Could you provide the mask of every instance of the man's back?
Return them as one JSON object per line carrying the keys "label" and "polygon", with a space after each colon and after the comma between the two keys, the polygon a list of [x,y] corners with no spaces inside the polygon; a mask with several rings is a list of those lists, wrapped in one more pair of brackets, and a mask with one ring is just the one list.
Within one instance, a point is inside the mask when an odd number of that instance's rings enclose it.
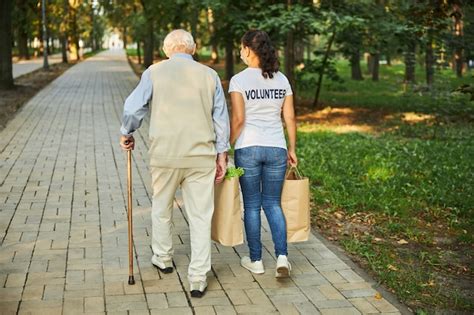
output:
{"label": "man's back", "polygon": [[153,92],[151,104],[151,115],[149,135],[151,140],[150,153],[151,166],[184,168],[193,167],[214,167],[216,154],[215,145],[215,135],[212,114],[217,75],[214,70],[187,58],[177,56],[168,60],[161,62],[150,67],[150,76],[153,86]]}

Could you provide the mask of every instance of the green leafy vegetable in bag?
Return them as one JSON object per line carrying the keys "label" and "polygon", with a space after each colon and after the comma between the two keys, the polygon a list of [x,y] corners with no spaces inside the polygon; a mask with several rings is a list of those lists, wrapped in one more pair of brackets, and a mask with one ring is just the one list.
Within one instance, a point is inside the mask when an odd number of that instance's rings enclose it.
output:
{"label": "green leafy vegetable in bag", "polygon": [[227,168],[225,178],[225,179],[229,179],[235,177],[239,177],[243,175],[244,173],[244,169],[240,167],[238,168],[232,167]]}

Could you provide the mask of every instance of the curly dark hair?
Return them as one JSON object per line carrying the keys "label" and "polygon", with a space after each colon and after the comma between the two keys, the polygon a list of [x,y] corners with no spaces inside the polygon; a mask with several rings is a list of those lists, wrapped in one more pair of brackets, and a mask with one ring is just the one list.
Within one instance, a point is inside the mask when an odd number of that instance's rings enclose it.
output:
{"label": "curly dark hair", "polygon": [[257,30],[248,30],[243,36],[241,41],[244,47],[248,47],[258,56],[260,64],[260,68],[262,69],[262,74],[264,78],[273,78],[274,73],[278,72],[279,68],[279,62],[276,50],[271,42],[270,38],[265,31]]}

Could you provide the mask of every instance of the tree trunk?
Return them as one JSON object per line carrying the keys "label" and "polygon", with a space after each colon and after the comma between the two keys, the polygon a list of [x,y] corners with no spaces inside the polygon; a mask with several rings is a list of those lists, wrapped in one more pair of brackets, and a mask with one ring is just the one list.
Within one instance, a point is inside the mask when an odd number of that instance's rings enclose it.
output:
{"label": "tree trunk", "polygon": [[309,60],[311,59],[312,52],[311,49],[311,45],[309,42],[306,47],[306,59]]}
{"label": "tree trunk", "polygon": [[405,53],[405,83],[414,83],[416,82],[415,77],[416,55],[416,44],[415,40],[411,39],[408,39],[407,45],[407,49]]}
{"label": "tree trunk", "polygon": [[12,0],[0,0],[0,89],[8,89],[13,87],[12,60],[12,31],[11,22]]}
{"label": "tree trunk", "polygon": [[367,73],[371,75],[373,72],[373,61],[372,56],[373,55],[369,54],[367,56]]}
{"label": "tree trunk", "polygon": [[391,56],[388,52],[386,55],[386,58],[387,66],[392,66],[391,60]]}
{"label": "tree trunk", "polygon": [[[200,46],[201,45],[197,45],[198,39],[198,34],[197,30],[199,21],[199,14],[200,12],[198,8],[195,8],[193,11],[190,21],[191,30],[191,34],[196,44],[196,46]],[[194,56],[193,55],[194,60],[199,61],[199,56],[197,51],[196,49]]]}
{"label": "tree trunk", "polygon": [[[428,35],[428,39],[426,45],[425,63],[426,75],[426,83],[431,90],[434,78],[434,59],[433,44],[433,40],[431,36],[432,35]],[[431,33],[430,31],[427,32]]]}
{"label": "tree trunk", "polygon": [[295,63],[298,64],[302,63],[304,60],[305,44],[300,40],[296,42],[294,46],[295,50],[294,54],[295,56]]}
{"label": "tree trunk", "polygon": [[318,106],[320,92],[322,85],[323,78],[325,69],[327,65],[327,61],[328,61],[332,45],[334,41],[336,35],[336,31],[334,29],[333,32],[329,40],[327,48],[325,54],[323,58],[322,65],[319,75],[316,92],[315,98],[313,102],[313,109],[316,109]]}
{"label": "tree trunk", "polygon": [[353,53],[350,58],[351,70],[351,76],[353,80],[363,80],[363,77],[360,64],[360,53],[361,52],[357,51]]}
{"label": "tree trunk", "polygon": [[22,23],[19,28],[18,31],[18,43],[19,55],[20,59],[24,59],[29,60],[30,58],[28,47],[28,35],[24,28],[26,26]]}
{"label": "tree trunk", "polygon": [[18,24],[18,43],[19,55],[20,59],[30,59],[28,47],[28,6],[25,0],[19,0],[17,6],[20,12],[20,20]]}
{"label": "tree trunk", "polygon": [[150,17],[146,16],[146,22],[147,32],[145,36],[144,45],[144,67],[147,68],[153,64],[154,55],[154,30],[153,19]]}
{"label": "tree trunk", "polygon": [[123,46],[126,51],[127,48],[127,28],[125,25],[123,28]]}
{"label": "tree trunk", "polygon": [[215,64],[219,63],[219,55],[217,43],[214,41],[213,40],[211,49],[212,49],[211,53],[211,57],[213,64]]}
{"label": "tree trunk", "polygon": [[70,10],[71,15],[70,22],[70,28],[71,32],[70,34],[71,38],[70,43],[71,51],[75,56],[75,60],[80,60],[80,56],[79,49],[80,49],[79,44],[78,28],[77,21],[77,8],[75,7],[71,7]]}
{"label": "tree trunk", "polygon": [[62,34],[61,37],[61,43],[62,61],[64,63],[68,63],[67,48],[68,43],[67,42],[67,38],[66,34]]}
{"label": "tree trunk", "polygon": [[292,87],[294,86],[294,69],[295,65],[294,50],[294,36],[292,31],[290,31],[287,35],[285,49],[284,53],[285,57],[285,73]]}
{"label": "tree trunk", "polygon": [[[295,79],[294,73],[295,63],[295,47],[294,36],[293,31],[290,30],[286,37],[286,43],[284,52],[284,56],[285,62],[284,61],[285,69],[285,73],[291,86],[293,90],[293,99],[296,100]],[[288,10],[291,10],[292,0],[287,0],[287,6]]]}
{"label": "tree trunk", "polygon": [[462,44],[463,36],[463,23],[462,18],[463,16],[461,6],[460,4],[453,4],[453,12],[451,16],[453,17],[454,29],[453,29],[456,46],[454,55],[455,63],[455,68],[457,77],[461,78],[463,74],[463,50]]}
{"label": "tree trunk", "polygon": [[234,74],[234,59],[233,50],[234,46],[233,44],[233,40],[229,35],[226,39],[225,48],[225,79],[229,81]]}
{"label": "tree trunk", "polygon": [[43,39],[43,46],[47,46],[43,48],[43,69],[47,70],[49,67],[48,57],[49,51],[49,42],[47,29],[46,8],[46,0],[42,0],[41,8],[42,10],[42,19]]}
{"label": "tree trunk", "polygon": [[215,30],[213,13],[210,7],[207,11],[207,19],[208,29],[211,39],[210,38],[211,48],[211,59],[213,64],[217,64],[219,62],[218,43],[218,42],[215,35]]}
{"label": "tree trunk", "polygon": [[141,47],[140,41],[137,41],[137,50],[138,64],[141,64],[142,63],[141,58],[141,52],[140,45]]}
{"label": "tree trunk", "polygon": [[[66,20],[62,22],[61,31],[61,42],[62,62],[64,63],[68,63],[68,58],[67,53],[68,47],[68,39],[67,24]],[[64,17],[65,20],[68,18],[69,10],[69,0],[64,0],[63,3],[63,14],[65,18]]]}
{"label": "tree trunk", "polygon": [[372,54],[372,80],[375,81],[379,81],[379,75],[380,55],[379,53],[376,53]]}

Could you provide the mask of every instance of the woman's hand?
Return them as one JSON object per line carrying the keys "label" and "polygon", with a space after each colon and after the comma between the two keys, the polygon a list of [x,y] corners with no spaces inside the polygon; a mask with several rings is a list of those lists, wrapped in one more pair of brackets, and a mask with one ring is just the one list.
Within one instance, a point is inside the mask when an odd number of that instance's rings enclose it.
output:
{"label": "woman's hand", "polygon": [[297,155],[296,154],[295,150],[288,150],[288,162],[292,167],[296,167],[298,163]]}

